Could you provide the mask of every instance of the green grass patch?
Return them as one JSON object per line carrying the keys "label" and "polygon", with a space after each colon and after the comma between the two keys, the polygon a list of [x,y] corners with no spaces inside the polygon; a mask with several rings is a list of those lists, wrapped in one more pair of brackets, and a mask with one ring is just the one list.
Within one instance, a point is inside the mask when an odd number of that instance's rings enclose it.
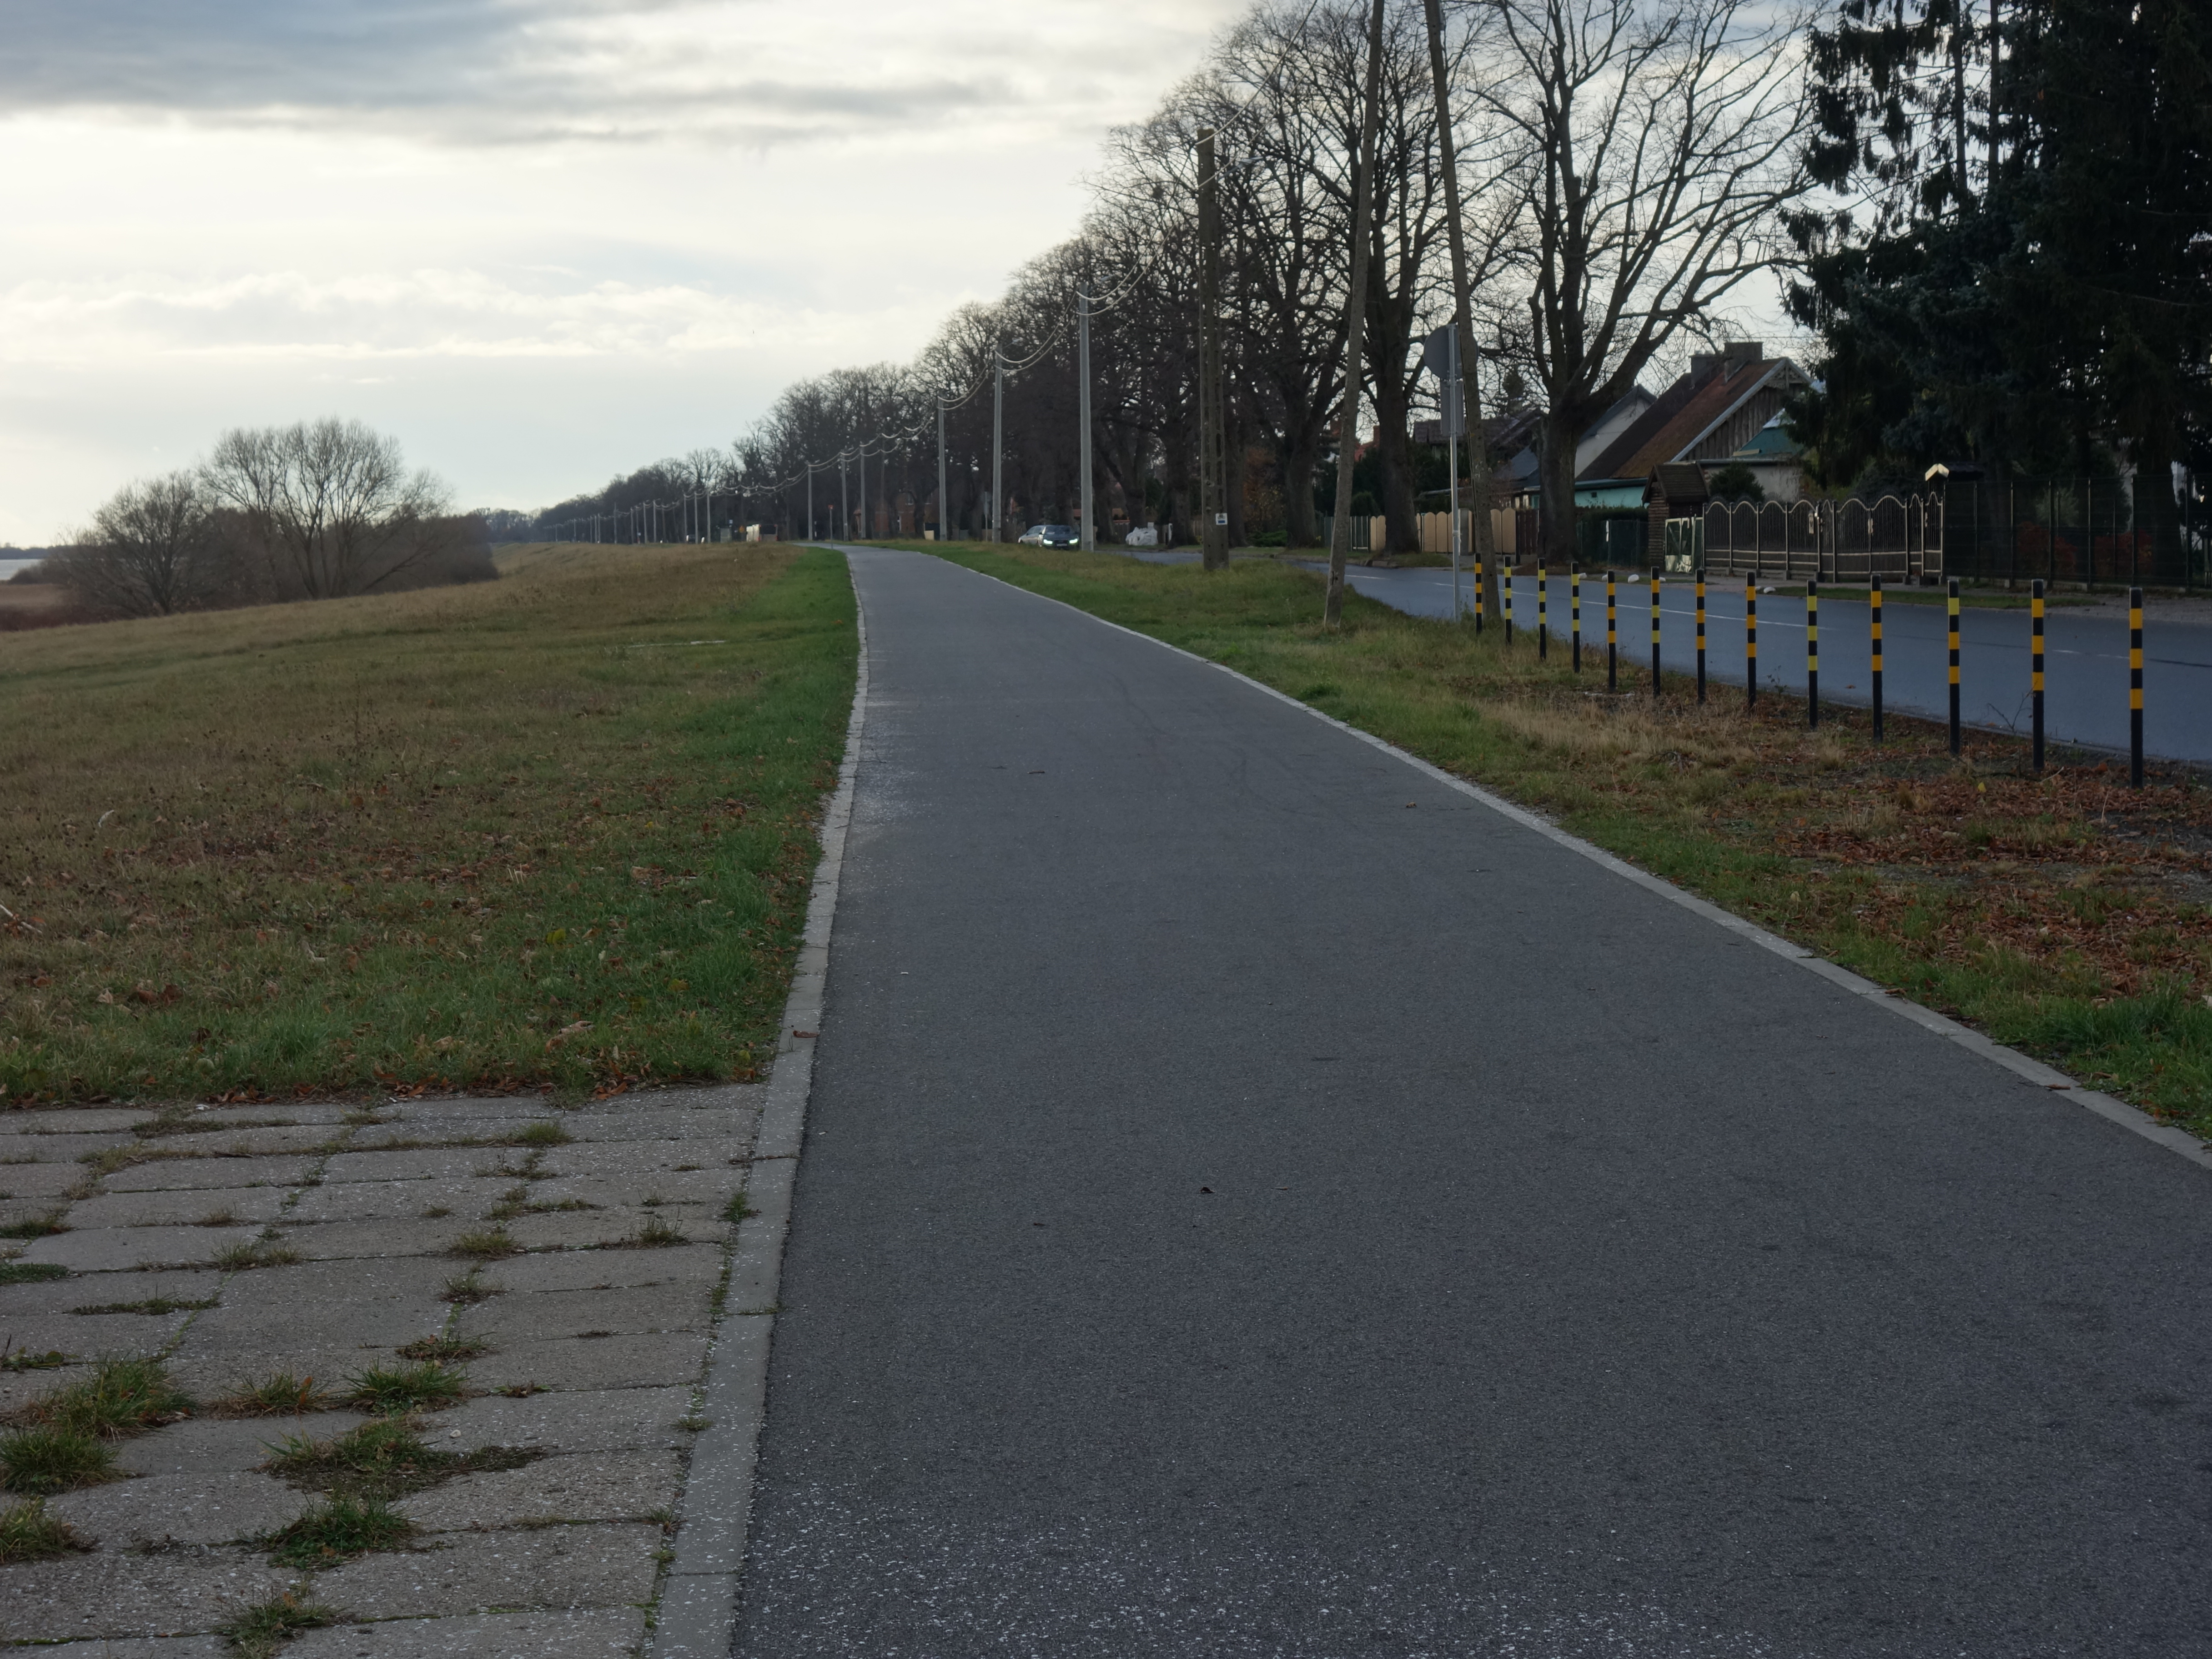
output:
{"label": "green grass patch", "polygon": [[46,1513],[42,1499],[34,1498],[0,1507],[0,1565],[52,1559],[93,1547],[67,1523]]}
{"label": "green grass patch", "polygon": [[259,1540],[270,1552],[274,1564],[303,1569],[333,1565],[366,1553],[400,1549],[416,1529],[413,1522],[392,1511],[380,1500],[337,1497]]}
{"label": "green grass patch", "polygon": [[0,899],[19,921],[0,920],[0,1101],[291,1096],[295,1091],[546,1088],[570,1098],[657,1081],[752,1077],[769,1056],[805,909],[821,796],[834,783],[854,683],[856,638],[850,581],[836,555],[784,549],[560,547],[505,552],[502,580],[477,586],[42,632],[10,644],[0,684],[11,717],[0,729]]}
{"label": "green grass patch", "polygon": [[7,1261],[0,1262],[0,1285],[42,1282],[63,1279],[68,1277],[68,1270],[59,1265]]}
{"label": "green grass patch", "polygon": [[222,1630],[237,1659],[273,1659],[288,1641],[301,1632],[337,1624],[340,1615],[337,1610],[303,1598],[306,1592],[296,1590],[275,1599],[250,1606]]}
{"label": "green grass patch", "polygon": [[426,1444],[410,1419],[394,1417],[368,1423],[330,1440],[287,1435],[263,1467],[295,1486],[341,1497],[383,1502],[434,1486],[456,1474],[520,1468],[545,1454],[544,1449],[483,1448],[464,1455],[443,1451]]}
{"label": "green grass patch", "polygon": [[11,1414],[11,1420],[29,1428],[58,1430],[106,1439],[134,1435],[189,1416],[193,1405],[190,1398],[171,1383],[162,1364],[155,1358],[125,1358],[100,1360],[89,1375],[34,1400]]}
{"label": "green grass patch", "polygon": [[301,1377],[282,1371],[240,1386],[207,1405],[209,1415],[232,1419],[303,1414],[331,1409],[335,1403],[328,1391],[319,1386],[313,1376]]}
{"label": "green grass patch", "polygon": [[0,1437],[0,1484],[16,1492],[45,1496],[118,1478],[113,1449],[94,1435],[77,1430],[52,1426],[38,1426],[16,1431]]}
{"label": "green grass patch", "polygon": [[423,1410],[436,1410],[456,1404],[467,1396],[466,1381],[463,1375],[432,1360],[396,1366],[372,1366],[349,1378],[345,1402],[361,1409],[389,1416]]}
{"label": "green grass patch", "polygon": [[[1322,629],[1320,577],[1273,561],[1241,561],[1217,574],[1100,554],[952,544],[924,550],[1219,662],[1547,815],[1571,832],[1784,936],[2209,1138],[2212,1131],[2212,911],[2202,896],[2212,864],[2212,793],[2186,773],[2160,771],[2138,792],[2099,757],[2061,753],[2039,778],[2016,738],[1970,732],[1964,758],[1951,757],[1940,726],[1891,716],[1886,744],[1874,746],[1863,711],[1830,705],[1813,733],[1796,699],[1764,692],[1755,712],[1725,689],[1698,706],[1688,682],[1670,675],[1656,698],[1627,660],[1620,696],[1604,696],[1602,592],[1585,585],[1585,671],[1577,677],[1560,641],[1540,664],[1526,629],[1509,648],[1501,634],[1407,616],[1347,593],[1341,629]],[[1530,579],[1519,581],[1523,617],[1533,615]],[[1565,579],[1553,577],[1554,615],[1564,610]]]}
{"label": "green grass patch", "polygon": [[464,1362],[481,1357],[491,1351],[488,1344],[477,1340],[459,1339],[440,1335],[420,1339],[402,1346],[396,1351],[401,1358],[416,1361]]}

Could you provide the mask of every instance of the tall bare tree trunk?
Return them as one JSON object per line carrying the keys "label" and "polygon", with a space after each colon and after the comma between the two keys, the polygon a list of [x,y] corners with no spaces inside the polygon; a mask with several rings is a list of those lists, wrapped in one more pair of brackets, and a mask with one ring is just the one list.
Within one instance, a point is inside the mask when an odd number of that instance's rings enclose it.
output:
{"label": "tall bare tree trunk", "polygon": [[1369,240],[1379,109],[1384,0],[1373,0],[1368,29],[1368,60],[1365,72],[1358,152],[1354,160],[1353,216],[1351,229],[1352,271],[1346,301],[1343,401],[1338,434],[1338,478],[1324,611],[1324,625],[1334,627],[1340,623],[1346,572],[1351,545],[1351,514],[1360,391],[1363,338],[1369,268]]}
{"label": "tall bare tree trunk", "polygon": [[[1425,0],[1430,59],[1436,106],[1455,302],[1455,325],[1458,331],[1463,416],[1468,435],[1468,474],[1473,534],[1470,550],[1477,568],[1486,570],[1494,550],[1490,508],[1494,471],[1482,422],[1478,361],[1472,329],[1472,295],[1443,43],[1441,0]],[[1502,623],[1502,597],[1498,581],[1482,584],[1486,619]]]}

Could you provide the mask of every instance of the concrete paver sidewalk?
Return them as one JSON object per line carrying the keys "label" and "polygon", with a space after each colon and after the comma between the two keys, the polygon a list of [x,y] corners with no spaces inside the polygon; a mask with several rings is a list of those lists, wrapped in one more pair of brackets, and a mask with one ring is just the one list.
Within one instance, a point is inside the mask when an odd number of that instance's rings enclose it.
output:
{"label": "concrete paver sidewalk", "polygon": [[[0,1568],[0,1630],[15,1641],[64,1642],[60,1652],[191,1659],[229,1650],[217,1632],[247,1607],[289,1594],[339,1609],[346,1622],[301,1635],[286,1650],[302,1658],[528,1654],[586,1659],[634,1653],[643,1638],[699,1419],[695,1404],[717,1310],[732,1204],[744,1177],[762,1090],[726,1086],[628,1096],[567,1111],[525,1099],[405,1101],[369,1114],[319,1103],[151,1112],[104,1109],[0,1114],[0,1224],[59,1224],[20,1248],[15,1261],[66,1270],[66,1277],[0,1285],[0,1340],[15,1357],[59,1351],[65,1367],[0,1371],[0,1408],[14,1409],[82,1376],[98,1358],[158,1356],[198,1406],[191,1418],[118,1443],[126,1479],[51,1497],[46,1508],[97,1544],[87,1553]],[[439,1337],[476,1352],[459,1361],[470,1397],[416,1419],[426,1442],[459,1454],[504,1447],[532,1455],[520,1468],[460,1474],[393,1504],[419,1529],[404,1551],[366,1554],[310,1575],[275,1566],[252,1541],[319,1501],[262,1469],[273,1443],[291,1433],[327,1441],[368,1419],[352,1410],[228,1419],[210,1408],[226,1395],[283,1373],[343,1395],[350,1376],[408,1363],[402,1350]]]}

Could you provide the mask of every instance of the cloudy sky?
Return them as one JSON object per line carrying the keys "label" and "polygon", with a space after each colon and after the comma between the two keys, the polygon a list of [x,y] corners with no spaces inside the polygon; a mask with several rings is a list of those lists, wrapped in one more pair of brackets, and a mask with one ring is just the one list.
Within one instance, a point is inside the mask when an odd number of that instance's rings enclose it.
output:
{"label": "cloudy sky", "polygon": [[908,356],[953,304],[996,294],[1006,272],[1073,228],[1103,130],[1145,113],[1240,6],[1236,0],[0,0],[0,542],[47,543],[127,478],[190,462],[223,427],[341,413],[393,432],[469,506],[538,506],[662,454],[734,436],[789,378],[843,362]]}

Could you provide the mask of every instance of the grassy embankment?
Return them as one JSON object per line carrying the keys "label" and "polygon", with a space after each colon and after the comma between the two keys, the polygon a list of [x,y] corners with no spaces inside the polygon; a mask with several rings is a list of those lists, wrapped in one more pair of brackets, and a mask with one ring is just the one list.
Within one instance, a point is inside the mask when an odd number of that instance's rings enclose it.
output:
{"label": "grassy embankment", "polygon": [[0,1108],[58,1100],[204,1097],[459,1087],[605,1092],[650,1080],[744,1076],[770,1050],[815,855],[814,817],[840,757],[855,668],[852,593],[841,558],[787,549],[512,549],[495,584],[9,635],[0,665]]}
{"label": "grassy embankment", "polygon": [[1606,697],[1599,651],[1577,678],[1559,645],[1540,668],[1528,634],[1509,652],[1496,629],[1480,636],[1348,595],[1342,631],[1320,629],[1320,578],[1267,561],[1240,562],[1224,574],[1099,555],[951,544],[930,550],[1213,659],[1547,814],[1576,834],[1860,972],[2212,1138],[2212,792],[2185,775],[2154,774],[2140,793],[2099,758],[2064,756],[2039,780],[2027,771],[2024,742],[1975,733],[1954,762],[1940,726],[1893,718],[1878,750],[1862,711],[1828,707],[1818,733],[1807,732],[1801,702],[1770,694],[1747,716],[1741,690],[1718,690],[1700,710],[1686,680]]}

